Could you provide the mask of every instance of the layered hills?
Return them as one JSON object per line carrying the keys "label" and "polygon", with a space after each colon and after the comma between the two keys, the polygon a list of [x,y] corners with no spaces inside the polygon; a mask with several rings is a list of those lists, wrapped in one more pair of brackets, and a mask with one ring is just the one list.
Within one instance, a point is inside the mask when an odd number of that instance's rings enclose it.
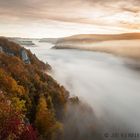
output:
{"label": "layered hills", "polygon": [[92,51],[104,52],[113,54],[125,57],[138,58],[140,58],[140,37],[140,33],[125,33],[123,34],[99,34],[86,34],[76,35],[68,37],[62,38],[64,39],[59,39],[55,45],[55,47],[53,48],[60,49],[76,49]]}

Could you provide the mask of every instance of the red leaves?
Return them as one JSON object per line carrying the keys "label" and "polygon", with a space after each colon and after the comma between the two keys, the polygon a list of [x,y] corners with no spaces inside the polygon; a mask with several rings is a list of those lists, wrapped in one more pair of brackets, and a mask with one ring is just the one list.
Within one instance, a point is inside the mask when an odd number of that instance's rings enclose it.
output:
{"label": "red leaves", "polygon": [[[22,112],[22,111],[24,108],[22,99],[21,101],[17,99],[17,100],[13,100],[15,101],[13,104],[13,101],[8,99],[2,92],[0,95],[0,140],[12,139],[13,140],[37,140],[37,136],[36,132],[33,128],[29,123],[27,125],[26,122],[23,120],[25,120],[25,116]],[[16,107],[15,105],[20,105]],[[17,101],[17,103],[15,102]]]}
{"label": "red leaves", "polygon": [[21,135],[20,140],[37,140],[37,131],[35,131],[31,125],[26,125],[24,128],[24,130],[22,134]]}

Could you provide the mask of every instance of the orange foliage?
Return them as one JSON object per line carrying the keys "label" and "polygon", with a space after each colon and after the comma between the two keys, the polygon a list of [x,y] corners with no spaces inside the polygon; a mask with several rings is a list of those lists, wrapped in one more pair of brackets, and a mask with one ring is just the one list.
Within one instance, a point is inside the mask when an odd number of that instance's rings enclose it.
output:
{"label": "orange foliage", "polygon": [[2,90],[10,93],[14,95],[20,96],[25,94],[25,91],[23,86],[17,84],[17,83],[13,78],[9,76],[1,69],[0,70],[0,89],[2,89]]}

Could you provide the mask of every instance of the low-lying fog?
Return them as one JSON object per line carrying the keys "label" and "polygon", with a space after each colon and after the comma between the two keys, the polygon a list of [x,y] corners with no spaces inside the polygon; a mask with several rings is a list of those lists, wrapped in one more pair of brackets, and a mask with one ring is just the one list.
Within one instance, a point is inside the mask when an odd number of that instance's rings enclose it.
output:
{"label": "low-lying fog", "polygon": [[109,54],[93,52],[76,50],[64,50],[50,49],[53,45],[46,43],[36,43],[39,47],[30,47],[31,51],[36,54],[39,58],[45,62],[47,61],[53,68],[53,72],[51,73],[56,80],[60,83],[64,85],[70,92],[71,96],[75,95],[90,105],[93,109],[101,124],[104,129],[103,132],[112,132],[110,131],[118,132],[122,131],[123,128],[127,127],[129,132],[136,133],[140,133],[140,108],[139,110],[140,104],[140,72],[138,68],[137,64],[132,61],[122,59]]}
{"label": "low-lying fog", "polygon": [[78,49],[85,50],[95,51],[111,53],[117,55],[122,56],[126,56],[135,58],[139,58],[140,60],[140,39],[135,39],[131,40],[117,40],[101,41],[96,41],[88,42],[84,42],[84,39],[82,43],[80,43],[80,41],[75,42],[73,41],[69,41],[58,43],[57,43],[55,47],[59,49],[60,48]]}

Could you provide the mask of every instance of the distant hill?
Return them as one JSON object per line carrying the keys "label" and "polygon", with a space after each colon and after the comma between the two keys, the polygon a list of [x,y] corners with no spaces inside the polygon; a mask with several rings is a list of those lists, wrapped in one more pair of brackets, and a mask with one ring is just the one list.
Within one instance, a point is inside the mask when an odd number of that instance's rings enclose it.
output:
{"label": "distant hill", "polygon": [[140,39],[140,33],[126,33],[122,34],[83,34],[75,35],[68,37],[64,37],[66,38],[59,39],[57,43],[61,42],[65,42],[69,41],[70,43],[70,41],[77,42],[81,41],[86,42],[103,41],[112,40],[129,40],[136,39]]}
{"label": "distant hill", "polygon": [[140,59],[140,33],[127,33],[123,34],[113,34],[115,35],[109,34],[100,35],[96,34],[86,34],[76,35],[68,37],[66,37],[57,41],[57,42],[53,48],[58,49],[77,49],[82,50],[95,51],[109,53],[114,54],[120,56],[132,58],[136,58]]}
{"label": "distant hill", "polygon": [[37,40],[33,38],[25,38],[13,37],[9,37],[8,39],[20,45],[25,46],[23,45],[28,46],[35,46],[35,43],[34,45],[33,40]]}
{"label": "distant hill", "polygon": [[55,44],[60,38],[43,38],[38,41],[43,43],[44,42],[52,43]]}

